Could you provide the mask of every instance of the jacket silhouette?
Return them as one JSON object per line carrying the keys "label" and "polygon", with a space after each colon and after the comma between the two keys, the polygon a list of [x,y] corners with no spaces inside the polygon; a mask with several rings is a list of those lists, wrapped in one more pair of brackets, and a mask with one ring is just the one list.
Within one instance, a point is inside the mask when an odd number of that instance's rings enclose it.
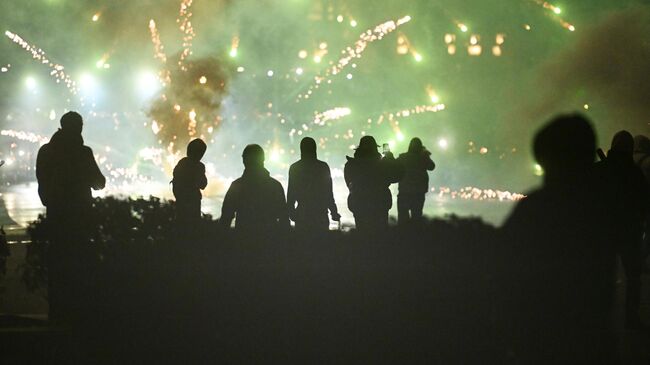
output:
{"label": "jacket silhouette", "polygon": [[206,144],[200,139],[195,139],[188,144],[187,149],[187,157],[182,158],[177,164],[173,171],[173,191],[176,201],[178,214],[179,218],[197,219],[201,217],[201,202],[202,196],[201,192],[207,185],[207,179],[205,173],[205,165],[199,161],[204,155],[207,148]]}
{"label": "jacket silhouette", "polygon": [[317,159],[316,141],[309,137],[304,137],[301,142],[301,159],[290,166],[287,194],[287,199],[289,215],[296,224],[296,229],[315,230],[327,230],[329,226],[329,220],[327,214],[329,209],[333,220],[339,221],[340,217],[333,195],[332,180],[329,165]]}
{"label": "jacket silhouette", "polygon": [[227,192],[224,199],[220,221],[222,225],[229,227],[234,219],[236,230],[253,233],[270,229],[287,228],[289,224],[286,201],[282,185],[270,176],[269,172],[264,167],[264,150],[258,145],[248,145],[243,152],[243,161],[245,168],[242,176],[233,182]]}
{"label": "jacket silhouette", "polygon": [[39,149],[36,165],[36,175],[39,186],[38,190],[41,201],[46,208],[48,215],[66,214],[89,208],[92,202],[92,196],[91,189],[99,190],[104,188],[106,181],[95,161],[91,148],[84,146],[81,134],[83,126],[83,118],[76,112],[67,112],[61,119],[61,129],[54,133],[50,141]]}
{"label": "jacket silhouette", "polygon": [[520,363],[534,364],[557,363],[565,364],[584,363],[612,363],[610,318],[615,277],[615,251],[609,239],[612,233],[602,186],[594,176],[595,136],[591,123],[580,115],[559,116],[536,133],[534,144],[534,156],[544,171],[544,185],[519,202],[503,227],[504,274],[501,281],[506,284],[503,295],[511,303],[504,311],[504,319],[510,322],[512,341]]}
{"label": "jacket silhouette", "polygon": [[397,160],[403,166],[404,174],[398,185],[399,189],[397,202],[398,206],[398,221],[400,224],[408,222],[410,220],[417,221],[421,219],[426,194],[429,188],[429,180],[428,171],[433,171],[435,168],[435,164],[430,157],[431,153],[423,146],[420,138],[413,138],[409,145],[408,152],[401,154]]}
{"label": "jacket silhouette", "polygon": [[626,131],[620,131],[614,137],[606,160],[599,162],[596,167],[599,178],[603,186],[603,193],[607,201],[607,215],[609,219],[609,223],[614,229],[611,240],[621,258],[626,277],[626,312],[625,316],[626,326],[631,329],[637,329],[643,327],[639,315],[641,280],[643,261],[641,246],[643,238],[644,225],[650,198],[645,179],[640,169],[635,163],[633,158],[634,142],[632,135]]}
{"label": "jacket silhouette", "polygon": [[372,136],[363,136],[353,157],[348,157],[344,169],[344,177],[349,191],[348,206],[354,215],[356,227],[362,230],[371,230],[386,227],[388,223],[388,212],[392,206],[392,197],[389,188],[390,184],[398,182],[403,174],[402,167],[389,151],[383,158],[377,150],[378,146]]}

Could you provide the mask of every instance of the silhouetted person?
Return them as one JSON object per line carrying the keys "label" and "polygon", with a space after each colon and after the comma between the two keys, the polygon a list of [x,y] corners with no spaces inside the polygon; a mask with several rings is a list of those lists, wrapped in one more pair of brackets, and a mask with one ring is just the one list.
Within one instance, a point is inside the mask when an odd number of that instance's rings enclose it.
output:
{"label": "silhouetted person", "polygon": [[625,324],[628,329],[639,329],[643,327],[639,315],[642,263],[642,256],[641,247],[643,238],[644,222],[650,200],[648,196],[648,190],[644,176],[633,160],[634,142],[632,135],[626,131],[620,131],[613,138],[606,160],[597,164],[597,171],[604,184],[603,194],[608,200],[608,209],[607,214],[610,223],[615,229],[612,240],[621,258],[626,277],[626,313]]}
{"label": "silhouetted person", "polygon": [[229,227],[234,218],[237,230],[252,233],[258,231],[279,228],[288,228],[289,222],[283,186],[276,180],[272,178],[264,166],[265,157],[263,149],[259,145],[253,144],[245,147],[242,157],[245,169],[241,177],[233,182],[227,192],[224,199],[220,221],[223,225]]}
{"label": "silhouetted person", "polygon": [[68,112],[61,117],[61,129],[54,133],[49,143],[42,146],[37,154],[36,172],[39,196],[46,208],[50,245],[47,252],[49,319],[54,320],[68,319],[79,316],[86,306],[88,278],[84,278],[84,272],[92,260],[92,256],[87,251],[87,242],[90,226],[92,199],[91,189],[98,190],[104,188],[106,181],[95,161],[92,150],[83,144],[82,136],[83,122],[81,115],[75,112]]}
{"label": "silhouetted person", "polygon": [[610,320],[615,273],[615,252],[610,242],[611,228],[601,185],[594,179],[595,135],[590,122],[580,115],[566,115],[557,117],[539,131],[534,138],[534,157],[544,169],[544,185],[519,202],[503,227],[504,251],[504,267],[507,273],[502,279],[507,288],[503,295],[511,299],[511,306],[507,307],[504,317],[513,326],[508,332],[512,337],[519,363],[526,364],[612,363]]}
{"label": "silhouetted person", "polygon": [[[641,170],[646,180],[646,187],[650,192],[650,139],[647,137],[642,135],[638,135],[634,137],[635,146],[634,155],[633,155],[635,163]],[[650,271],[647,265],[647,258],[650,254],[650,207],[646,207],[646,213],[644,233],[644,241],[642,249],[643,265],[643,270],[646,272]]]}
{"label": "silhouetted person", "polygon": [[317,231],[325,231],[329,229],[328,209],[333,221],[340,221],[340,216],[334,199],[331,174],[328,164],[317,159],[317,148],[315,140],[309,137],[304,137],[300,143],[301,156],[300,160],[291,165],[289,172],[287,199],[290,218],[296,223],[296,228],[300,230]]}
{"label": "silhouetted person", "polygon": [[356,227],[361,230],[374,230],[386,227],[388,223],[388,213],[392,205],[392,197],[389,188],[390,184],[398,182],[403,174],[402,167],[388,150],[383,158],[377,149],[379,147],[372,136],[363,136],[360,141],[353,158],[349,157],[344,169],[344,177],[349,190],[348,206],[354,215]]}
{"label": "silhouetted person", "polygon": [[404,171],[404,176],[399,182],[399,190],[397,202],[398,206],[398,223],[403,224],[412,221],[420,221],[422,217],[423,208],[425,200],[425,195],[429,188],[429,180],[428,171],[433,171],[435,168],[435,164],[430,157],[431,153],[423,146],[422,141],[418,138],[413,138],[410,142],[408,152],[401,154],[397,159],[403,167]]}
{"label": "silhouetted person", "polygon": [[187,145],[187,157],[182,158],[175,167],[173,171],[173,192],[176,200],[177,212],[178,217],[182,220],[193,221],[200,219],[201,215],[201,202],[202,196],[201,192],[207,185],[207,179],[205,173],[205,165],[200,161],[206,152],[207,146],[201,139],[195,139]]}
{"label": "silhouetted person", "polygon": [[36,175],[39,186],[38,190],[41,201],[47,209],[48,218],[64,218],[68,222],[72,216],[83,215],[92,203],[91,189],[99,190],[104,188],[106,181],[95,161],[92,150],[83,144],[82,132],[83,122],[81,115],[75,112],[68,112],[61,117],[61,129],[54,133],[49,143],[42,146],[38,152],[36,166]]}

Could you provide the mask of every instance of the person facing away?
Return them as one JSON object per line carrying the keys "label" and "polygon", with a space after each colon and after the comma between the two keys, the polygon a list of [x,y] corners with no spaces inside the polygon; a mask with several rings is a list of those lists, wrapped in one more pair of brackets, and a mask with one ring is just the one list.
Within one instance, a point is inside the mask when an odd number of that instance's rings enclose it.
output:
{"label": "person facing away", "polygon": [[421,220],[424,203],[426,194],[429,188],[429,180],[428,171],[433,171],[435,168],[435,164],[430,157],[431,153],[423,146],[422,141],[418,138],[413,138],[410,142],[407,153],[401,153],[397,160],[403,166],[404,172],[404,176],[399,182],[398,189],[399,189],[397,201],[398,207],[398,223],[403,224],[409,221],[417,221]]}
{"label": "person facing away", "polygon": [[99,190],[105,187],[106,180],[95,161],[93,151],[85,145],[82,137],[83,121],[82,116],[75,112],[67,112],[60,120],[61,128],[55,132],[50,141],[38,150],[36,165],[36,175],[39,186],[38,191],[42,204],[46,207],[48,216],[69,219],[71,214],[78,215],[83,214],[86,209],[90,208],[92,201],[92,195],[91,190]]}
{"label": "person facing away", "polygon": [[261,146],[253,144],[245,147],[242,155],[244,167],[243,175],[234,181],[229,188],[224,199],[220,221],[222,225],[229,227],[235,218],[235,226],[237,230],[253,233],[261,229],[264,230],[289,227],[289,222],[283,186],[279,182],[271,177],[269,171],[264,168],[265,155]]}
{"label": "person facing away", "polygon": [[649,187],[650,185],[650,139],[643,135],[638,135],[634,137],[634,149],[633,158],[635,163],[641,170],[644,176]]}
{"label": "person facing away", "polygon": [[354,216],[356,227],[361,230],[367,230],[380,229],[386,227],[388,223],[388,213],[392,205],[392,197],[389,188],[390,184],[398,182],[403,174],[402,167],[389,150],[383,158],[377,150],[378,146],[373,136],[362,137],[353,157],[347,156],[347,161],[344,168],[344,179],[349,190],[348,205]]}
{"label": "person facing away", "polygon": [[301,159],[290,166],[287,194],[288,211],[290,217],[296,224],[296,228],[302,230],[325,231],[329,229],[328,209],[333,221],[340,221],[340,216],[334,199],[331,174],[328,164],[317,159],[317,148],[315,140],[309,137],[305,137],[300,142]]}
{"label": "person facing away", "polygon": [[633,160],[634,146],[634,139],[628,131],[620,131],[614,136],[606,159],[597,164],[597,171],[604,186],[604,193],[607,198],[608,206],[607,214],[611,225],[615,228],[614,235],[611,239],[621,258],[626,278],[625,326],[630,329],[642,329],[644,326],[641,321],[639,313],[641,289],[641,278],[643,263],[642,251],[641,247],[643,238],[645,220],[650,199],[647,185],[643,174]]}
{"label": "person facing away", "polygon": [[205,142],[200,139],[194,139],[187,145],[187,156],[183,158],[178,162],[173,171],[173,193],[175,197],[177,206],[177,214],[179,218],[190,219],[194,220],[201,218],[201,201],[202,197],[201,190],[205,189],[207,185],[207,179],[205,173],[205,165],[200,161],[207,149]]}
{"label": "person facing away", "polygon": [[612,227],[608,220],[607,206],[602,185],[594,178],[595,134],[590,122],[578,114],[558,116],[538,131],[534,139],[534,157],[544,170],[543,186],[531,193],[517,204],[501,230],[504,257],[502,285],[509,305],[504,307],[504,318],[512,327],[508,331],[520,363],[536,364],[557,363],[610,363],[612,354],[610,318],[612,311],[616,255],[610,240]]}

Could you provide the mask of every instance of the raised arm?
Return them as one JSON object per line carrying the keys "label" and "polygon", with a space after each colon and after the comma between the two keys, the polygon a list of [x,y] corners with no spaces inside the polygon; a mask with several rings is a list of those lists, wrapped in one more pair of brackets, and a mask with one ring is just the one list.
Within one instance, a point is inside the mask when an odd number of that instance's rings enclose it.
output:
{"label": "raised arm", "polygon": [[89,183],[92,189],[96,190],[100,190],[104,188],[106,184],[106,179],[100,170],[96,162],[92,150],[86,146],[87,164],[88,170],[88,175]]}

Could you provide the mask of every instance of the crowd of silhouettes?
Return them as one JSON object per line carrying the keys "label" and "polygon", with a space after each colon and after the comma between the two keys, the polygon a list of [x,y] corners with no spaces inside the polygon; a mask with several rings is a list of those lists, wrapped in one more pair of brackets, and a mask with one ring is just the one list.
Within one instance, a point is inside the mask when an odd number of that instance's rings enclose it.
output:
{"label": "crowd of silhouettes", "polygon": [[[554,352],[573,352],[576,360],[604,358],[611,355],[608,320],[612,310],[617,256],[621,258],[626,278],[626,327],[634,329],[644,328],[639,315],[641,276],[646,268],[650,197],[650,139],[623,131],[615,135],[607,154],[601,154],[602,161],[594,163],[597,149],[595,132],[589,120],[578,114],[557,116],[537,132],[533,142],[533,153],[544,172],[543,185],[519,202],[501,229],[502,244],[509,248],[503,278],[518,278],[508,281],[513,305],[509,310],[513,334],[523,342],[531,364],[537,359],[551,359]],[[340,222],[341,217],[334,198],[331,173],[328,164],[318,159],[316,140],[306,136],[300,143],[301,159],[290,166],[286,198],[282,184],[272,177],[265,167],[265,153],[261,146],[252,143],[242,150],[244,173],[229,186],[224,198],[219,223],[229,228],[234,221],[237,232],[267,232],[271,230],[288,230],[292,220],[298,232],[327,232],[331,220]],[[382,154],[373,136],[363,136],[344,168],[344,177],[349,193],[347,202],[359,231],[376,232],[387,228],[393,200],[389,186],[398,182],[398,223],[404,225],[422,221],[425,195],[429,189],[428,173],[437,167],[419,138],[412,138],[407,151],[396,158],[385,146]],[[106,181],[95,161],[91,149],[83,144],[81,115],[70,111],[61,118],[61,127],[39,151],[36,169],[40,197],[53,230],[53,241],[63,247],[77,233],[92,202],[91,190],[103,189]],[[196,138],[187,145],[187,155],[174,168],[172,181],[179,224],[190,225],[201,218],[201,192],[208,184],[202,159],[208,146]],[[65,291],[64,250],[51,256],[51,292]],[[54,315],[61,304],[55,293],[50,299]]]}

